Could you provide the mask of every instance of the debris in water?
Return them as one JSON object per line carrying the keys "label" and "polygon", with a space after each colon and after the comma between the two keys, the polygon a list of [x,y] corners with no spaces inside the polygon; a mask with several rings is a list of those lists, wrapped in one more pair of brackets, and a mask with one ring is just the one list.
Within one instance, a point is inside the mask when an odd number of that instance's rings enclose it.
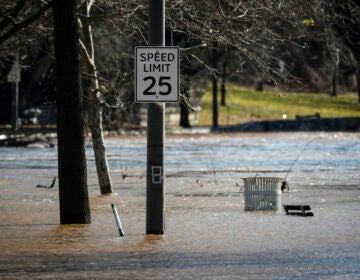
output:
{"label": "debris in water", "polygon": [[282,181],[281,190],[283,193],[288,193],[290,189],[287,182],[286,181]]}
{"label": "debris in water", "polygon": [[55,185],[55,184],[57,177],[56,175],[53,179],[53,180],[50,186],[47,186],[38,184],[36,187],[41,188],[48,188],[52,189]]}
{"label": "debris in water", "polygon": [[311,144],[317,137],[318,136],[315,136],[306,143],[297,156],[293,162],[290,167],[287,171],[282,183],[281,189],[283,192],[283,185],[285,190],[287,185],[287,191],[284,192],[288,192],[290,188],[286,180],[289,173],[292,169],[294,165],[300,157],[301,154],[303,153],[307,146]]}
{"label": "debris in water", "polygon": [[311,211],[311,207],[308,205],[283,205],[285,211],[287,215],[307,216],[314,216],[313,212]]}

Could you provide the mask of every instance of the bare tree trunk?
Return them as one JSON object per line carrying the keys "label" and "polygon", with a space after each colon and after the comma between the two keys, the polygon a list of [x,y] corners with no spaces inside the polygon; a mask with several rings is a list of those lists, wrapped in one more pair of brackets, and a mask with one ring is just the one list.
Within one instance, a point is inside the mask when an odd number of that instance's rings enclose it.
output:
{"label": "bare tree trunk", "polygon": [[184,128],[190,128],[192,127],[189,120],[189,111],[187,107],[182,103],[180,103],[180,126]]}
{"label": "bare tree trunk", "polygon": [[360,72],[359,68],[356,72],[357,90],[358,92],[358,103],[360,103]]}
{"label": "bare tree trunk", "polygon": [[95,158],[97,173],[101,194],[108,194],[112,193],[112,184],[106,154],[103,136],[102,123],[102,110],[100,104],[91,104],[90,113],[89,111],[90,121],[89,127],[90,129],[92,138],[92,142]]}
{"label": "bare tree trunk", "polygon": [[[218,89],[217,84],[218,86],[216,73],[213,73],[212,82],[212,89],[213,99],[212,103],[213,115],[213,123],[212,127],[215,128],[219,127],[218,126],[218,110],[217,97]],[[216,72],[217,66],[217,58],[218,60],[217,51],[215,50],[213,50],[213,67]]]}
{"label": "bare tree trunk", "polygon": [[[102,106],[98,99],[100,93],[94,56],[94,49],[91,26],[86,18],[82,24],[84,43],[81,43],[82,54],[85,60],[86,68],[86,74],[84,86],[84,95],[87,102],[87,121],[91,134],[96,166],[98,178],[101,194],[108,194],[112,193],[112,185],[105,149],[102,125]],[[90,12],[93,2],[92,0],[86,0],[83,6],[83,10],[86,15],[90,17]]]}
{"label": "bare tree trunk", "polygon": [[[189,121],[189,110],[183,102],[180,102],[180,126],[184,128],[191,128],[191,125]],[[184,82],[182,86],[182,92],[184,97],[187,98],[189,97],[190,83],[189,79],[190,78],[186,77],[184,78]]]}
{"label": "bare tree trunk", "polygon": [[212,127],[215,128],[219,127],[218,126],[218,112],[217,95],[217,91],[218,93],[217,86],[217,77],[215,76],[213,76],[212,81],[212,89],[213,99],[212,103],[213,115],[213,123]]}
{"label": "bare tree trunk", "polygon": [[222,76],[221,87],[221,106],[226,106],[226,64],[224,61],[223,66]]}
{"label": "bare tree trunk", "polygon": [[60,224],[87,224],[91,222],[89,200],[87,186],[87,177],[85,147],[85,141],[84,137],[85,127],[83,112],[83,102],[81,90],[79,45],[79,36],[76,11],[76,0],[63,1],[61,0],[53,0],[53,6],[55,45],[56,92],[57,110],[58,155],[59,198],[60,210]]}
{"label": "bare tree trunk", "polygon": [[337,96],[337,72],[338,68],[336,64],[334,67],[334,68],[332,80],[332,89],[331,96]]}
{"label": "bare tree trunk", "polygon": [[333,74],[332,81],[332,91],[331,96],[337,96],[337,87],[338,71],[340,55],[339,54],[339,49],[336,49],[335,61]]}

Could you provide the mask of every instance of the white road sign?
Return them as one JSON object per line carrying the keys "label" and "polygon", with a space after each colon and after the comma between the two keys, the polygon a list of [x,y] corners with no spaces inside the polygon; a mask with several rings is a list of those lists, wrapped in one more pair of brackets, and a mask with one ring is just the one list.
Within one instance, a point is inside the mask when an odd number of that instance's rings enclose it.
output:
{"label": "white road sign", "polygon": [[135,101],[140,103],[161,102],[179,102],[179,47],[153,47],[139,46],[135,48]]}

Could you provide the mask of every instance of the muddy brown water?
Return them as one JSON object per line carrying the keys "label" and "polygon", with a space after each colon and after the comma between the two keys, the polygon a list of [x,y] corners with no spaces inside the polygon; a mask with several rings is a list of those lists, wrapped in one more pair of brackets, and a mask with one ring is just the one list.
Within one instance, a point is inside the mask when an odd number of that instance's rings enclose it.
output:
{"label": "muddy brown water", "polygon": [[[0,148],[0,279],[360,279],[360,133],[255,133],[251,134],[218,134],[168,137],[166,147],[166,234],[162,236],[145,235],[145,181],[146,141],[144,137],[110,138],[106,140],[115,193],[109,197],[99,195],[92,153],[88,148],[89,186],[92,220],[91,225],[59,225],[58,185],[53,189],[36,188],[36,184],[49,184],[56,173],[56,149],[22,148]],[[243,177],[256,175],[283,177],[301,149],[313,136],[317,137],[300,156],[287,178],[291,191],[281,196],[282,204],[309,204],[313,210],[315,217],[301,217],[287,216],[280,206],[280,211],[256,212],[244,211]],[[111,202],[117,206],[126,237],[119,238],[111,208]]]}

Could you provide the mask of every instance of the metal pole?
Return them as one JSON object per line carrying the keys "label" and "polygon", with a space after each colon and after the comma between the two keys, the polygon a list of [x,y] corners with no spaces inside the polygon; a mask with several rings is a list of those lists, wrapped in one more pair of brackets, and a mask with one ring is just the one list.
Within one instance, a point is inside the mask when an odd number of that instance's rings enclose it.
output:
{"label": "metal pole", "polygon": [[[164,234],[165,230],[164,214],[165,202],[165,177],[164,154],[165,128],[165,103],[148,103],[147,124],[147,180],[146,219],[146,234]],[[148,32],[149,46],[165,46],[165,0],[149,0],[149,15]]]}
{"label": "metal pole", "polygon": [[117,208],[115,204],[111,204],[111,205],[113,212],[114,216],[117,226],[120,237],[124,237],[125,236],[122,226],[119,215],[117,209]]}

